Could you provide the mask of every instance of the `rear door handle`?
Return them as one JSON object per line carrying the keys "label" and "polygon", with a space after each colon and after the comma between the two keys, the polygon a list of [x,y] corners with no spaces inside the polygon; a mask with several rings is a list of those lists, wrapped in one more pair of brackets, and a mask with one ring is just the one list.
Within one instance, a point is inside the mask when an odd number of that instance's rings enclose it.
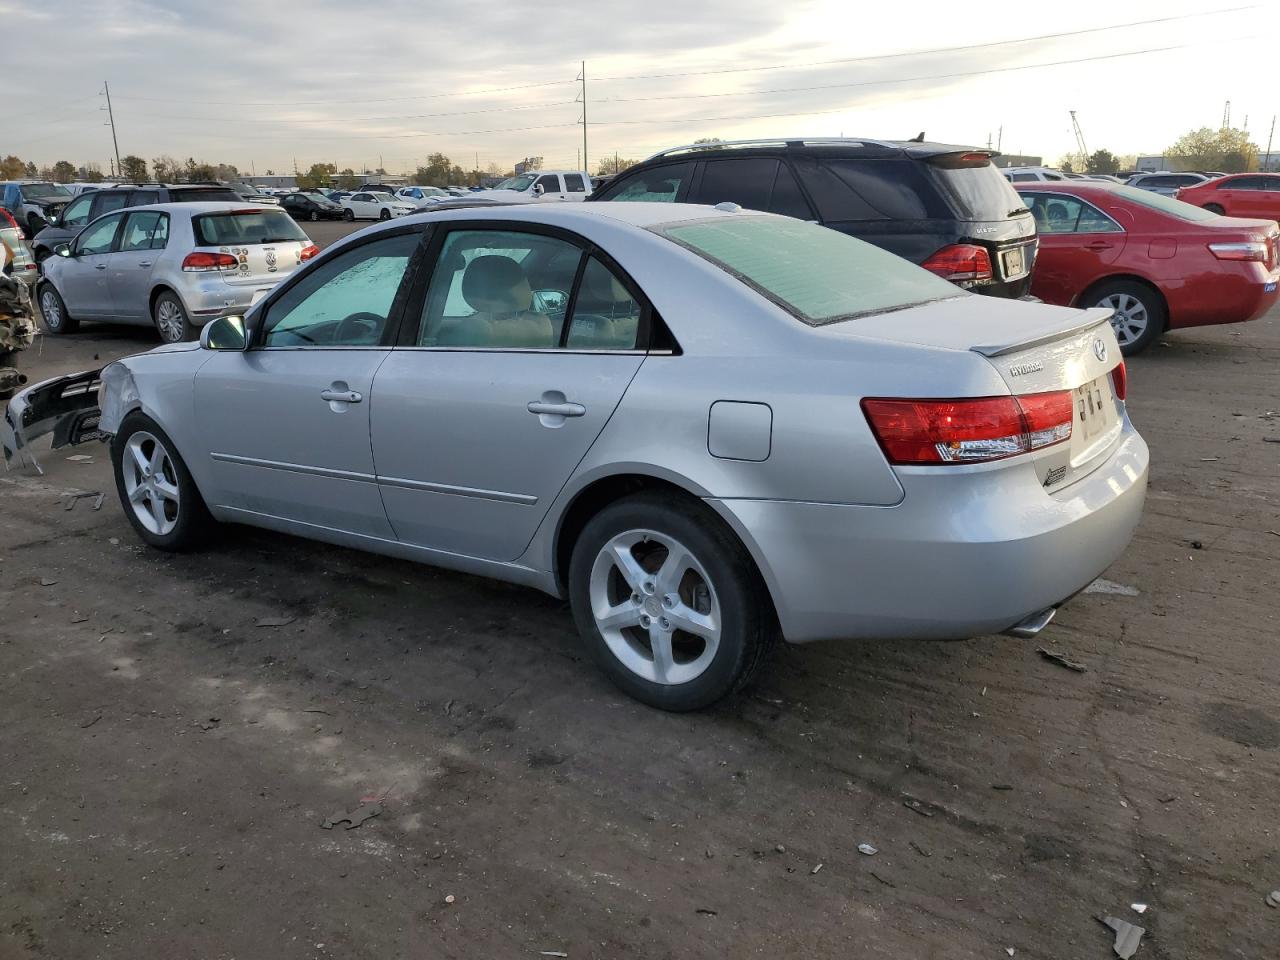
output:
{"label": "rear door handle", "polygon": [[527,404],[527,410],[532,414],[543,416],[580,417],[585,415],[586,409],[583,405],[573,402],[562,402],[532,401]]}
{"label": "rear door handle", "polygon": [[363,397],[361,393],[351,390],[323,389],[320,395],[323,400],[330,402],[358,403],[362,401]]}
{"label": "rear door handle", "polygon": [[146,268],[152,266],[152,261],[140,261],[137,265],[141,268]]}
{"label": "rear door handle", "polygon": [[107,266],[104,264],[96,264],[95,267],[96,270],[106,270]]}

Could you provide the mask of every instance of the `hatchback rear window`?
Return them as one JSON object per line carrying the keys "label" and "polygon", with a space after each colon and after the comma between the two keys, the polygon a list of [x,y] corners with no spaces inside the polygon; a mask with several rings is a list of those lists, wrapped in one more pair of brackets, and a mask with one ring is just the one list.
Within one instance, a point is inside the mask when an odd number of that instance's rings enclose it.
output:
{"label": "hatchback rear window", "polygon": [[231,244],[255,244],[293,241],[308,242],[307,236],[283,210],[231,210],[224,212],[198,215],[193,220],[193,226],[198,246],[215,246]]}
{"label": "hatchback rear window", "polygon": [[659,233],[730,273],[807,324],[815,326],[968,294],[924,269],[872,245],[824,227],[785,218],[768,216],[734,216],[721,219],[690,221],[654,228]]}

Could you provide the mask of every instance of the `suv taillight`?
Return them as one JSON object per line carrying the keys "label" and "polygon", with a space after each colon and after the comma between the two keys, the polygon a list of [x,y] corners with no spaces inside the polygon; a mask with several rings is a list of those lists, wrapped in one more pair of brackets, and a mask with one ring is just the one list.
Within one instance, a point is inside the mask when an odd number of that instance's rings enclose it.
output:
{"label": "suv taillight", "polygon": [[194,252],[187,255],[183,261],[181,269],[185,272],[203,272],[216,271],[224,269],[235,269],[238,265],[237,258],[229,254],[219,253]]}
{"label": "suv taillight", "polygon": [[921,264],[924,268],[949,281],[977,281],[990,280],[994,277],[990,256],[986,248],[973,244],[953,244],[940,249]]}
{"label": "suv taillight", "polygon": [[998,460],[1047,447],[1070,439],[1074,415],[1071,391],[1065,390],[1031,395],[940,400],[867,398],[861,404],[870,425],[890,463],[900,465],[968,463]]}

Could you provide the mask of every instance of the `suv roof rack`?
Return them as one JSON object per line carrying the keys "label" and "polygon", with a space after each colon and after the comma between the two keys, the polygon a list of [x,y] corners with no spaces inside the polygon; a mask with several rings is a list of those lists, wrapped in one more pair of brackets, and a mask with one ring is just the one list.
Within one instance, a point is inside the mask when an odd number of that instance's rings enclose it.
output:
{"label": "suv roof rack", "polygon": [[806,137],[775,137],[767,138],[698,143],[676,146],[658,152],[641,162],[646,162],[663,157],[686,152],[696,152],[726,148],[781,147],[816,145],[839,145],[856,144],[901,150],[902,144],[870,138],[854,137],[828,137],[824,138]]}

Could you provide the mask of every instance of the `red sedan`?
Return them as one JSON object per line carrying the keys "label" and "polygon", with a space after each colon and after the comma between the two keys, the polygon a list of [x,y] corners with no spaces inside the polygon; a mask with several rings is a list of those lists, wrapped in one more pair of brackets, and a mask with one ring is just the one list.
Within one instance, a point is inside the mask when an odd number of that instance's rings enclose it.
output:
{"label": "red sedan", "polygon": [[1280,175],[1270,174],[1235,174],[1221,177],[1180,189],[1176,194],[1177,198],[1215,213],[1235,217],[1262,218],[1275,221],[1280,219]]}
{"label": "red sedan", "polygon": [[1030,292],[1048,303],[1083,307],[1102,306],[1115,310],[1112,324],[1123,352],[1129,356],[1142,350],[1167,329],[1248,321],[1262,315],[1275,303],[1280,275],[1280,230],[1274,220],[1232,219],[1149,191],[1101,182],[1069,181],[1015,185],[1036,219],[1040,242]]}

